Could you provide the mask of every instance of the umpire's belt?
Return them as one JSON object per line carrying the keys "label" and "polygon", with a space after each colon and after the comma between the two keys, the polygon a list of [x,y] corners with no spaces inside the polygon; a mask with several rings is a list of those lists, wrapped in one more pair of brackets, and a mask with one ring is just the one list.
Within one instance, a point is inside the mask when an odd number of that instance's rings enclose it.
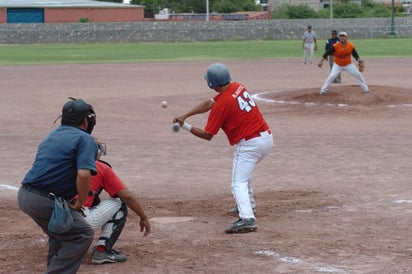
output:
{"label": "umpire's belt", "polygon": [[47,198],[50,199],[54,199],[53,195],[49,192],[42,191],[32,187],[27,184],[22,184],[22,188],[28,191]]}
{"label": "umpire's belt", "polygon": [[245,141],[247,141],[257,137],[259,137],[263,134],[260,133],[265,133],[265,132],[269,134],[269,135],[271,134],[271,130],[269,128],[267,131],[259,132],[257,132],[249,136],[244,138]]}

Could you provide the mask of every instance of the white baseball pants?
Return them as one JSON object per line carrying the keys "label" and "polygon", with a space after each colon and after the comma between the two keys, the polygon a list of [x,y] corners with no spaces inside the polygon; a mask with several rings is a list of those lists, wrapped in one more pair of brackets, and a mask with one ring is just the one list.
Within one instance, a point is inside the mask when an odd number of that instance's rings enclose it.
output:
{"label": "white baseball pants", "polygon": [[304,50],[303,63],[306,64],[307,62],[308,52],[310,55],[310,64],[313,64],[314,58],[314,50],[315,44],[313,43],[304,43]]}
{"label": "white baseball pants", "polygon": [[241,140],[234,148],[234,152],[232,172],[232,180],[231,189],[239,211],[239,218],[255,218],[253,211],[256,205],[253,195],[252,180],[252,174],[256,166],[263,158],[269,154],[273,146],[274,142],[272,134],[266,131],[267,132],[261,132],[261,136],[248,140]]}
{"label": "white baseball pants", "polygon": [[363,76],[359,71],[356,66],[352,63],[345,66],[339,66],[339,65],[335,63],[332,67],[332,68],[329,75],[324,84],[321,88],[321,93],[326,92],[331,84],[342,71],[346,71],[347,72],[353,76],[359,81],[361,89],[365,92],[369,92],[369,88],[365,81]]}
{"label": "white baseball pants", "polygon": [[[119,212],[122,202],[120,198],[109,198],[103,200],[97,205],[91,208],[85,208],[84,211],[87,220],[95,231],[99,228],[101,228],[101,233],[100,237],[109,239],[113,231],[113,223],[107,223],[117,214],[123,214],[123,212]],[[96,245],[105,245],[105,240],[99,240]],[[123,217],[123,215],[116,217]]]}

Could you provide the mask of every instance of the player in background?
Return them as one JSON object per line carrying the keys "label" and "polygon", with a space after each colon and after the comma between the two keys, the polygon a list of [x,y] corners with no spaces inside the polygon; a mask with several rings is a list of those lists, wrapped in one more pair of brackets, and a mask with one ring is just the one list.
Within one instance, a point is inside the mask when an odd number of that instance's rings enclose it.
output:
{"label": "player in background", "polygon": [[317,40],[315,31],[312,30],[312,26],[308,25],[306,30],[303,35],[303,40],[302,49],[304,50],[303,63],[304,64],[308,63],[307,62],[307,58],[308,52],[310,55],[310,64],[313,65],[315,48],[316,50],[317,48]]}
{"label": "player in background", "polygon": [[348,33],[344,32],[340,32],[339,37],[340,41],[336,43],[327,51],[323,55],[321,60],[319,61],[318,66],[322,68],[323,62],[326,59],[328,55],[333,54],[334,56],[334,64],[330,73],[324,84],[321,88],[320,95],[326,94],[327,90],[330,85],[342,71],[346,71],[353,76],[359,81],[361,88],[365,94],[369,92],[369,88],[365,81],[363,76],[352,62],[352,56],[359,62],[361,60],[353,44],[347,40]]}
{"label": "player in background", "polygon": [[[209,66],[204,77],[210,89],[215,90],[218,94],[211,99],[201,103],[188,112],[175,118],[173,122],[179,122],[182,128],[188,131],[198,137],[206,140],[210,140],[217,134],[220,129],[224,131],[229,141],[230,145],[234,146],[231,189],[239,212],[239,219],[224,231],[229,234],[234,233],[242,233],[254,231],[257,229],[254,211],[256,204],[253,196],[252,179],[252,174],[258,162],[268,155],[272,148],[274,142],[272,134],[269,127],[261,113],[257,105],[246,88],[240,83],[231,81],[231,77],[229,71],[225,65],[216,63]],[[209,111],[209,114],[206,125],[203,129],[192,126],[185,120],[191,116]]]}
{"label": "player in background", "polygon": [[[137,199],[115,173],[107,162],[100,160],[101,155],[106,155],[106,145],[95,138],[99,148],[96,163],[97,175],[93,176],[91,180],[89,194],[84,204],[85,208],[83,211],[86,218],[95,231],[101,227],[101,233],[92,254],[92,263],[95,264],[121,262],[127,261],[127,257],[113,248],[124,227],[128,211],[128,207],[133,210],[140,219],[139,223],[141,232],[144,232],[143,236],[147,236],[151,231],[151,226],[142,206]],[[100,201],[99,195],[104,189],[111,197]]]}
{"label": "player in background", "polygon": [[[332,48],[334,44],[340,41],[338,35],[337,37],[337,32],[336,30],[332,30],[331,33],[331,38],[328,39],[325,44],[325,52],[328,52],[330,48]],[[330,70],[332,69],[334,62],[334,57],[333,53],[329,55],[328,54],[328,59]],[[341,83],[341,74],[340,72],[334,81],[334,83]]]}

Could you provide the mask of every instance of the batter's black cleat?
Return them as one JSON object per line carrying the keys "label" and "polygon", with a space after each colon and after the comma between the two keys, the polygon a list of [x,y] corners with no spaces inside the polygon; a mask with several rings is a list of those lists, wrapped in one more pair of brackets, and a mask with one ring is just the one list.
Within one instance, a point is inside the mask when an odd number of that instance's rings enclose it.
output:
{"label": "batter's black cleat", "polygon": [[243,218],[245,219],[240,219],[235,222],[228,228],[225,231],[226,234],[245,233],[247,233],[252,232],[257,230],[256,221],[254,218]]}

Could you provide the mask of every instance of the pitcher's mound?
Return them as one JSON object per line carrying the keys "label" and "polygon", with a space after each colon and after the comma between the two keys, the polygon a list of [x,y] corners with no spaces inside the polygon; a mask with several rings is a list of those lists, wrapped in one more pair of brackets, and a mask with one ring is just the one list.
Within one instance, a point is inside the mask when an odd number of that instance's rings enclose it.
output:
{"label": "pitcher's mound", "polygon": [[299,104],[311,104],[318,105],[329,104],[355,106],[353,105],[376,106],[412,105],[412,89],[408,89],[386,86],[369,86],[370,92],[368,93],[363,93],[361,88],[357,85],[332,85],[327,92],[327,93],[321,96],[319,88],[314,88],[272,93],[268,93],[259,95],[260,98],[264,98],[264,100],[282,103]]}

